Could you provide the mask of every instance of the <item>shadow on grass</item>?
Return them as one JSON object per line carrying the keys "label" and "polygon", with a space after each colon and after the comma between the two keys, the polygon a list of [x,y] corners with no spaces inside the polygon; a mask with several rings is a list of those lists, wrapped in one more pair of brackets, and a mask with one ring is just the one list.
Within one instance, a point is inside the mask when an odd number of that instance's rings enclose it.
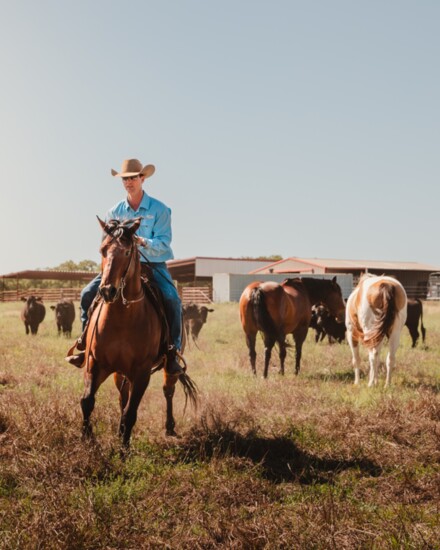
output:
{"label": "shadow on grass", "polygon": [[[308,375],[308,379],[317,380],[328,382],[329,381],[341,382],[349,384],[353,384],[354,380],[354,374],[352,369],[348,371],[329,373],[319,373]],[[361,379],[365,376],[361,373]]]}
{"label": "shadow on grass", "polygon": [[422,390],[427,391],[434,394],[439,394],[440,392],[440,384],[432,383],[428,383],[421,381],[422,382],[417,382],[406,380],[402,381],[402,386],[406,388],[417,390]]}
{"label": "shadow on grass", "polygon": [[301,450],[292,439],[285,437],[266,438],[251,434],[244,436],[234,430],[225,429],[220,432],[203,434],[194,434],[187,443],[183,445],[181,458],[185,461],[208,461],[213,458],[236,457],[247,459],[260,466],[264,478],[274,483],[289,482],[295,481],[303,484],[330,483],[340,472],[350,469],[357,470],[366,475],[377,477],[382,473],[381,467],[375,463],[365,458],[349,460],[323,459]]}

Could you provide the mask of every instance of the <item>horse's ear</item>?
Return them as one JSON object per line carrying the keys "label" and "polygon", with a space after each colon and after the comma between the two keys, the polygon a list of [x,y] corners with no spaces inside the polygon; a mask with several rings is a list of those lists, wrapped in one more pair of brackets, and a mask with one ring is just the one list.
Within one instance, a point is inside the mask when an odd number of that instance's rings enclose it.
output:
{"label": "horse's ear", "polygon": [[141,223],[142,217],[138,217],[133,220],[133,224],[131,226],[128,231],[129,234],[132,235],[137,231]]}
{"label": "horse's ear", "polygon": [[337,277],[335,275],[332,280],[332,284],[335,285],[337,281]]}
{"label": "horse's ear", "polygon": [[101,227],[105,232],[106,230],[106,226],[105,222],[100,219],[99,216],[96,216],[100,225],[101,225]]}

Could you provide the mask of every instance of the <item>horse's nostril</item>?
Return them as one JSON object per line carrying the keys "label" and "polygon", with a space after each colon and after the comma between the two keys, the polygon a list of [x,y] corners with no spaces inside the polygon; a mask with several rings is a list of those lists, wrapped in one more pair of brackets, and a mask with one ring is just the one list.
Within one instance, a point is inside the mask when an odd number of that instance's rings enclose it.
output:
{"label": "horse's nostril", "polygon": [[112,302],[115,298],[117,293],[117,289],[112,285],[105,285],[100,288],[100,293],[103,298],[105,302]]}

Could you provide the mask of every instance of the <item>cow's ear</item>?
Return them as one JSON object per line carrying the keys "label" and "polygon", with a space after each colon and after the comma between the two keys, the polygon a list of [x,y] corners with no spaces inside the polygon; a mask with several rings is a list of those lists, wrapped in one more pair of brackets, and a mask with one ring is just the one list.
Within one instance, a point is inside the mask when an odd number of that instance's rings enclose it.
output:
{"label": "cow's ear", "polygon": [[22,301],[26,302],[27,300],[27,298],[25,297],[21,297],[21,301]]}

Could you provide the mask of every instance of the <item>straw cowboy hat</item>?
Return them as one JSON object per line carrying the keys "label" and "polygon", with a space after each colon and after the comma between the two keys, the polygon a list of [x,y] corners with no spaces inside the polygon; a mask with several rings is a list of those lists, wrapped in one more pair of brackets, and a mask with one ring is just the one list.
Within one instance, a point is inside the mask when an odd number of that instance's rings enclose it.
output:
{"label": "straw cowboy hat", "polygon": [[141,162],[136,159],[128,159],[123,161],[121,171],[119,172],[111,168],[111,173],[113,176],[126,177],[140,175],[144,176],[147,178],[153,175],[155,171],[155,166],[150,164],[143,167]]}

